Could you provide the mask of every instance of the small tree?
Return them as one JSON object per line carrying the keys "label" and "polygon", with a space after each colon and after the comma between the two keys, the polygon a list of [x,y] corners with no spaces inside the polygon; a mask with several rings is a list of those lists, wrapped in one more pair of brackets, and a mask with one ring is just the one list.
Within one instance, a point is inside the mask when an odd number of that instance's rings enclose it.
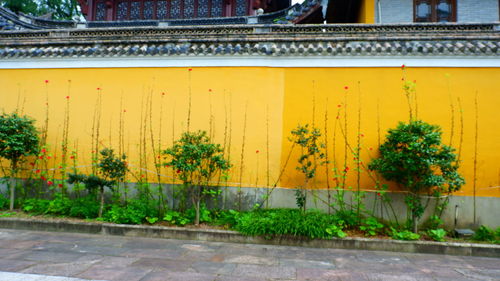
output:
{"label": "small tree", "polygon": [[114,186],[123,180],[127,171],[128,171],[126,160],[126,155],[124,154],[120,156],[115,155],[113,149],[106,148],[100,151],[100,157],[98,165],[99,175],[94,175],[68,174],[68,183],[73,184],[84,183],[90,195],[91,194],[96,194],[96,191],[99,191],[99,199],[100,205],[98,215],[98,217],[102,217],[104,205],[104,195],[105,187],[108,186],[114,193]]}
{"label": "small tree", "polygon": [[165,164],[172,167],[177,173],[184,186],[188,191],[191,197],[192,203],[195,210],[195,225],[199,225],[200,215],[200,204],[205,194],[205,188],[209,186],[209,182],[216,173],[226,171],[231,167],[229,161],[224,158],[224,150],[220,144],[213,144],[205,131],[199,131],[195,132],[187,132],[183,133],[180,139],[174,142],[173,146],[162,152],[170,159]]}
{"label": "small tree", "polygon": [[309,128],[309,123],[305,125],[298,125],[295,129],[291,131],[292,137],[288,139],[297,145],[301,148],[301,154],[298,160],[299,165],[295,168],[305,175],[305,181],[303,187],[296,191],[296,202],[298,207],[304,211],[306,210],[307,190],[308,182],[315,177],[316,173],[317,167],[325,164],[326,163],[324,150],[326,145],[320,143],[319,139],[321,136],[320,130],[313,127]]}
{"label": "small tree", "polygon": [[34,124],[34,120],[27,116],[20,116],[16,113],[8,114],[3,113],[0,117],[0,157],[4,158],[10,161],[11,178],[10,191],[10,210],[13,210],[15,197],[15,181],[18,171],[20,162],[24,156],[35,155],[39,153],[39,139]]}
{"label": "small tree", "polygon": [[374,160],[369,164],[369,168],[378,172],[387,180],[394,181],[409,192],[405,199],[408,211],[411,216],[408,222],[416,234],[419,218],[424,214],[425,208],[420,197],[422,193],[430,193],[435,189],[446,189],[450,192],[457,191],[466,182],[457,171],[459,167],[454,149],[441,143],[441,132],[439,126],[431,125],[419,120],[414,120],[407,124],[401,122],[396,129],[389,129],[387,139],[380,147],[380,157]]}

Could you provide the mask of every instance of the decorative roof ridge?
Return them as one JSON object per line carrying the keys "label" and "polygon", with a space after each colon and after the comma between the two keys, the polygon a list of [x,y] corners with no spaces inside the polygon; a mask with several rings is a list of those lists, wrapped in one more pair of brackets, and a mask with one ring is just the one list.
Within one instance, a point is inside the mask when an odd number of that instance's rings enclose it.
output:
{"label": "decorative roof ridge", "polygon": [[242,35],[263,34],[284,35],[288,34],[305,35],[309,34],[338,35],[356,35],[367,34],[393,36],[400,36],[405,34],[418,35],[422,36],[431,34],[432,36],[457,34],[475,36],[487,34],[498,36],[500,32],[500,22],[491,23],[438,23],[388,24],[320,24],[286,25],[259,24],[253,25],[210,25],[206,26],[200,25],[193,26],[139,27],[104,28],[69,29],[56,29],[0,31],[0,43],[5,39],[16,38],[20,39],[25,38],[72,38],[84,37],[107,38],[144,36],[145,37],[156,36],[154,37],[179,35],[187,36],[208,35],[227,35],[238,34]]}

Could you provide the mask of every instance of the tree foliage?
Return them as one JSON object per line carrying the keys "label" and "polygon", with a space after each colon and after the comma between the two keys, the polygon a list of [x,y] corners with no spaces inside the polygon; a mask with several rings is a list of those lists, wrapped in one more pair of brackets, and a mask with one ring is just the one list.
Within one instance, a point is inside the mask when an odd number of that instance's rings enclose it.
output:
{"label": "tree foliage", "polygon": [[224,151],[221,145],[212,143],[210,139],[205,131],[199,131],[195,132],[187,132],[183,133],[180,139],[174,142],[173,146],[162,152],[168,159],[165,165],[170,166],[175,170],[180,178],[191,194],[192,202],[196,212],[195,224],[199,224],[199,218],[200,202],[204,194],[204,189],[208,186],[209,182],[216,173],[228,170],[231,166],[228,160],[224,159]]}
{"label": "tree foliage", "polygon": [[25,156],[36,155],[39,151],[39,140],[36,128],[34,126],[34,120],[27,116],[20,116],[16,113],[8,114],[5,113],[0,116],[0,157],[4,158],[11,161],[11,168],[15,171],[17,169],[19,161]]}
{"label": "tree foliage", "polygon": [[26,14],[31,15],[36,17],[49,14],[51,19],[58,20],[71,20],[75,17],[80,17],[81,15],[78,5],[77,0],[0,0],[0,5],[16,13],[20,12]]}
{"label": "tree foliage", "polygon": [[304,125],[298,125],[295,129],[290,132],[292,136],[288,139],[301,148],[301,154],[298,160],[298,165],[296,169],[304,174],[305,180],[303,188],[296,191],[296,202],[298,207],[305,211],[306,207],[307,193],[306,189],[309,181],[315,177],[318,166],[326,164],[325,144],[320,143],[321,133],[318,128],[310,127],[308,123]]}
{"label": "tree foliage", "polygon": [[430,193],[436,190],[444,190],[448,192],[458,191],[464,183],[464,178],[456,171],[459,167],[454,149],[441,143],[441,131],[439,126],[431,125],[420,120],[415,120],[408,123],[400,123],[396,129],[389,130],[386,141],[380,147],[380,157],[374,160],[369,164],[369,168],[378,172],[387,180],[393,181],[397,183],[409,192],[405,202],[412,215],[413,228],[415,232],[418,220],[422,215],[424,211],[424,207],[421,202],[420,198],[420,194],[425,193]]}

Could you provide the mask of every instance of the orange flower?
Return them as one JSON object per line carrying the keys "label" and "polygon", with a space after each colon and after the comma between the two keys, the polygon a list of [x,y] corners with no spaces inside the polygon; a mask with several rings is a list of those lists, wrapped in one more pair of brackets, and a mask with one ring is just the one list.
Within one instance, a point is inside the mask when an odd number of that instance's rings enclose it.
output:
{"label": "orange flower", "polygon": [[66,99],[69,99],[70,97],[71,96],[66,96]]}
{"label": "orange flower", "polygon": [[347,86],[345,86],[344,89],[347,90],[350,88]]}
{"label": "orange flower", "polygon": [[49,84],[49,80],[48,80],[43,81],[47,84],[48,82]]}

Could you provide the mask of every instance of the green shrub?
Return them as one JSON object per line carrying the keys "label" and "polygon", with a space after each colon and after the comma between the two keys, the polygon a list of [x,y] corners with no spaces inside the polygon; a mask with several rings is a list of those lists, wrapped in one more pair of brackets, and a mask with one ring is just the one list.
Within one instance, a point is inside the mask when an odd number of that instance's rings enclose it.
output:
{"label": "green shrub", "polygon": [[418,240],[420,237],[420,235],[407,230],[399,231],[393,228],[391,228],[391,232],[390,236],[394,239],[399,240]]}
{"label": "green shrub", "polygon": [[91,219],[97,218],[99,209],[99,204],[95,198],[95,196],[88,195],[88,196],[83,197],[72,200],[71,203],[72,204],[69,212],[69,216],[74,217],[80,218]]}
{"label": "green shrub", "polygon": [[3,210],[8,208],[9,204],[9,202],[10,202],[8,198],[7,198],[2,194],[0,194],[0,210]]}
{"label": "green shrub", "polygon": [[71,207],[72,203],[71,200],[64,196],[60,193],[56,193],[54,199],[50,201],[45,212],[47,214],[57,215],[62,216],[66,216],[70,214]]}
{"label": "green shrub", "polygon": [[50,200],[42,199],[31,198],[31,199],[24,200],[22,204],[22,209],[26,212],[39,215],[40,214],[45,214],[49,206],[50,202]]}
{"label": "green shrub", "polygon": [[381,174],[384,179],[396,182],[408,192],[405,201],[408,211],[411,216],[407,222],[416,234],[418,221],[425,211],[425,206],[420,198],[420,194],[433,192],[448,193],[459,190],[464,183],[464,179],[458,172],[458,162],[454,149],[441,143],[441,131],[439,126],[431,125],[420,120],[411,120],[408,124],[400,122],[397,128],[389,130],[386,141],[380,147],[380,157],[373,160],[369,165],[369,169],[374,170]]}
{"label": "green shrub", "polygon": [[440,229],[431,229],[427,231],[427,233],[429,236],[431,238],[436,241],[442,242],[447,233],[444,229],[438,228]]}
{"label": "green shrub", "polygon": [[237,220],[241,213],[235,210],[223,210],[218,213],[217,217],[214,222],[217,225],[226,225],[230,227],[234,227],[237,223]]}
{"label": "green shrub", "polygon": [[366,236],[373,236],[377,234],[383,229],[384,225],[379,222],[376,218],[370,217],[362,221],[361,225],[359,227],[360,230],[364,232]]}
{"label": "green shrub", "polygon": [[140,224],[146,221],[146,217],[155,217],[156,215],[154,206],[152,206],[145,200],[134,199],[127,202],[126,206],[122,206],[117,204],[113,204],[109,210],[105,212],[103,216],[103,220],[115,223],[124,224]]}
{"label": "green shrub", "polygon": [[268,209],[264,210],[256,210],[247,213],[243,213],[236,218],[237,222],[235,229],[246,235],[263,235],[268,237],[280,235],[285,235],[298,236],[312,238],[330,238],[334,235],[339,234],[338,229],[342,230],[344,224],[337,217],[319,212],[320,211],[309,210],[304,213],[297,209]]}
{"label": "green shrub", "polygon": [[[476,231],[474,237],[473,235],[473,240],[479,241],[494,242],[496,239],[496,234],[494,230],[484,225],[481,225]],[[500,241],[500,236],[498,236],[497,237]],[[499,231],[497,228],[497,232]]]}
{"label": "green shrub", "polygon": [[193,221],[187,217],[187,216],[179,212],[171,210],[168,210],[165,214],[164,218],[162,219],[164,220],[171,223],[179,226],[183,226]]}

